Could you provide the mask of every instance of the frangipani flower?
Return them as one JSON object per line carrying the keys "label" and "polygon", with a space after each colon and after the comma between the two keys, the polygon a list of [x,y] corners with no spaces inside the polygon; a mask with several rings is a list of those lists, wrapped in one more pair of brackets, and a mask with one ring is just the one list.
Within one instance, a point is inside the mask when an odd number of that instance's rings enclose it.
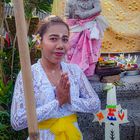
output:
{"label": "frangipani flower", "polygon": [[33,40],[31,41],[36,42],[39,44],[41,43],[41,38],[39,34],[35,35],[32,35],[33,39]]}

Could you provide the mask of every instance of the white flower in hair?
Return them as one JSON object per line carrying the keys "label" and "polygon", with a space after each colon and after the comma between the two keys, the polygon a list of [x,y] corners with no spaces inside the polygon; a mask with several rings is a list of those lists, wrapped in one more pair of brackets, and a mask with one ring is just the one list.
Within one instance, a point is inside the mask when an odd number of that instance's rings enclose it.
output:
{"label": "white flower in hair", "polygon": [[33,40],[31,41],[36,42],[39,44],[41,43],[41,39],[40,34],[35,34],[37,35],[33,35],[32,34]]}

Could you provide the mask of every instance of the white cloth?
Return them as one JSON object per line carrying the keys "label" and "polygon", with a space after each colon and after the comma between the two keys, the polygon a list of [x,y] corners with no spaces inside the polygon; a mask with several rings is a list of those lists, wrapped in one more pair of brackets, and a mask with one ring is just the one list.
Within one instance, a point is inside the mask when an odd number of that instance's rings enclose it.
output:
{"label": "white cloth", "polygon": [[[84,74],[78,66],[74,64],[68,64],[63,62],[61,63],[62,69],[64,72],[68,72],[70,82],[71,86],[70,88],[71,104],[66,104],[61,107],[59,107],[59,103],[55,98],[55,89],[52,85],[48,79],[46,74],[43,69],[40,63],[40,61],[33,65],[32,66],[33,83],[36,102],[36,109],[38,122],[51,118],[59,118],[78,112],[95,113],[99,111],[100,109],[100,101],[97,95],[93,89],[92,88],[89,82]],[[22,77],[21,72],[20,72],[17,78],[15,86],[12,104],[11,109],[11,123],[12,127],[16,130],[20,130],[26,128],[27,128],[27,119],[25,107],[25,103],[23,89]],[[48,130],[40,130],[40,140],[54,140],[54,135]],[[79,129],[78,125],[79,124],[75,123],[75,126]]]}
{"label": "white cloth", "polygon": [[109,24],[105,17],[101,15],[100,15],[96,17],[96,22],[100,31],[100,38],[103,38],[104,37],[104,33],[109,26]]}
{"label": "white cloth", "polygon": [[98,15],[100,16],[97,16],[94,20],[86,22],[85,24],[84,22],[82,26],[78,24],[70,27],[71,32],[81,32],[87,29],[90,30],[90,39],[98,39],[96,40],[103,38],[105,30],[109,27],[109,25],[106,19],[102,15]]}
{"label": "white cloth", "polygon": [[95,20],[90,21],[85,23],[84,22],[82,26],[77,24],[78,25],[71,26],[70,29],[71,32],[81,32],[88,29],[89,31],[90,29],[90,39],[97,39],[98,41],[99,37],[99,31],[97,27],[97,24]]}

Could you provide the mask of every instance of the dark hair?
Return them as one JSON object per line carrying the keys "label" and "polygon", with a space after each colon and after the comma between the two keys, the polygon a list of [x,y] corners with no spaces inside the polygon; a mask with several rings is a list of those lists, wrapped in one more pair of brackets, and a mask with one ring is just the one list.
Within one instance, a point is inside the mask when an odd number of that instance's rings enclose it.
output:
{"label": "dark hair", "polygon": [[69,33],[70,30],[68,24],[64,21],[63,20],[63,19],[58,16],[53,15],[49,16],[43,19],[39,24],[36,34],[39,34],[41,38],[42,41],[43,36],[46,32],[49,27],[53,25],[61,24],[66,26],[68,30]]}

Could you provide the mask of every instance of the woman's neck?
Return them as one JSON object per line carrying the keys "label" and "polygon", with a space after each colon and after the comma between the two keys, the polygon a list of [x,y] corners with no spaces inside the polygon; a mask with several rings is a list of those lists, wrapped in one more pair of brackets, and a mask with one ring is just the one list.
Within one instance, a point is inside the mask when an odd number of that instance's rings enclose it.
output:
{"label": "woman's neck", "polygon": [[42,67],[44,70],[44,71],[46,74],[50,82],[53,86],[57,86],[61,78],[62,68],[61,70],[61,65],[59,64],[55,64],[47,61],[43,61],[42,57],[40,61],[40,62],[42,66]]}
{"label": "woman's neck", "polygon": [[42,58],[41,59],[41,64],[44,69],[50,71],[56,71],[61,70],[61,64],[60,63],[56,64],[49,61],[47,61]]}

